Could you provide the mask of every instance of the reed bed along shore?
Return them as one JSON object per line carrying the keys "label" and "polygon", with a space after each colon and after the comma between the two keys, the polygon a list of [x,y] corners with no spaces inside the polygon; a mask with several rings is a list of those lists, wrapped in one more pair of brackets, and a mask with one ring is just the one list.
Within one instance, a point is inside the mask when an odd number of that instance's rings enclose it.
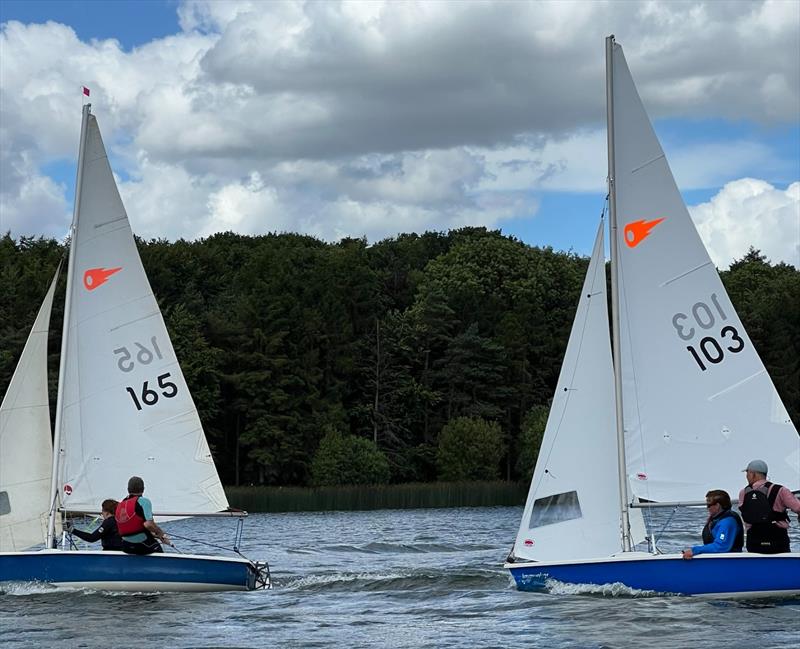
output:
{"label": "reed bed along shore", "polygon": [[268,487],[264,486],[226,487],[226,492],[231,506],[252,512],[275,513],[279,512],[398,509],[524,505],[528,485],[512,482],[496,481],[492,482],[457,482],[415,483],[392,485],[366,485],[310,488],[296,487]]}

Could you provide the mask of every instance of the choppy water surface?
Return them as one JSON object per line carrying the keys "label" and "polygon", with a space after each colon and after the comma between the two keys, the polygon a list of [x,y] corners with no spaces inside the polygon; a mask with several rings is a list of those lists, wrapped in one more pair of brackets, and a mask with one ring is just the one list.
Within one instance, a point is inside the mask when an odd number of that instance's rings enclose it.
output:
{"label": "choppy water surface", "polygon": [[[642,597],[623,592],[601,594],[574,587],[562,587],[551,593],[518,593],[502,564],[515,536],[522,508],[468,508],[430,510],[254,515],[245,523],[244,554],[270,560],[275,588],[271,591],[246,593],[134,595],[87,592],[52,592],[42,587],[22,586],[0,594],[0,644],[6,649],[25,647],[132,647],[155,643],[172,649],[191,647],[569,647],[727,647],[800,647],[800,600],[735,602],[661,596]],[[234,524],[216,519],[195,519],[166,525],[176,534],[231,546]],[[684,512],[663,539],[662,550],[679,549],[697,541],[704,514],[695,510]],[[179,550],[207,552],[203,546],[176,540]],[[793,525],[793,549],[800,547],[796,521]]]}

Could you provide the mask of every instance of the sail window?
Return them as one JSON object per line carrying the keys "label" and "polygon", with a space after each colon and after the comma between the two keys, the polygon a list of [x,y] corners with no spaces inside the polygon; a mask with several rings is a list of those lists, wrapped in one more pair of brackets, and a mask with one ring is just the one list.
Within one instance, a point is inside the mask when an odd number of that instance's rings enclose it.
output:
{"label": "sail window", "polygon": [[565,521],[581,518],[582,514],[577,492],[572,491],[535,499],[533,507],[529,527],[531,529]]}
{"label": "sail window", "polygon": [[0,491],[0,515],[5,515],[11,513],[10,502],[7,491]]}

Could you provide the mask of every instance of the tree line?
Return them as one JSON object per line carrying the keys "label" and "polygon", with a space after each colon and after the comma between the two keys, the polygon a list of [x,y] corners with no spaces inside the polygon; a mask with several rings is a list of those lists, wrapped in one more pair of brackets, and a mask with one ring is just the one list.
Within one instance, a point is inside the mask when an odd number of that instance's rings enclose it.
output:
{"label": "tree line", "polygon": [[[478,479],[525,479],[531,473],[588,261],[579,255],[529,245],[485,228],[465,228],[444,233],[404,234],[369,245],[364,239],[345,238],[333,244],[298,234],[239,235],[227,232],[196,241],[137,240],[142,260],[209,439],[221,477],[226,484],[304,485]],[[800,420],[800,270],[784,263],[774,264],[753,248],[720,275],[796,426]],[[43,296],[59,261],[65,257],[65,246],[50,238],[13,238],[7,233],[0,241],[0,394],[4,394]],[[51,322],[50,380],[54,404],[63,300],[56,299]],[[63,273],[58,294],[64,295]]]}

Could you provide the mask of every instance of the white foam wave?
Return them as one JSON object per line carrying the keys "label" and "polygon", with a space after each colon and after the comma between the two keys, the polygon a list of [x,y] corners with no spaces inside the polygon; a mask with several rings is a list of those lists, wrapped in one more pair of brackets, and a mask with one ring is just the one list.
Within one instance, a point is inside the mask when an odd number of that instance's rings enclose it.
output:
{"label": "white foam wave", "polygon": [[332,573],[328,574],[315,574],[302,577],[287,583],[286,587],[296,589],[342,583],[351,583],[360,581],[371,582],[385,581],[397,579],[404,579],[409,577],[409,575],[398,573]]}
{"label": "white foam wave", "polygon": [[24,596],[45,594],[54,593],[57,589],[51,584],[40,582],[6,582],[0,588],[0,592],[5,595],[16,596]]}
{"label": "white foam wave", "polygon": [[635,589],[627,586],[619,582],[599,585],[595,584],[574,584],[566,583],[553,579],[547,579],[545,582],[546,589],[552,594],[561,595],[598,595],[612,597],[650,597],[660,594],[655,591]]}
{"label": "white foam wave", "polygon": [[4,582],[0,588],[0,594],[11,596],[56,595],[62,595],[67,592],[82,595],[101,595],[105,597],[117,597],[150,596],[161,593],[161,591],[128,591],[122,590],[114,591],[81,586],[76,586],[33,581],[28,582]]}

